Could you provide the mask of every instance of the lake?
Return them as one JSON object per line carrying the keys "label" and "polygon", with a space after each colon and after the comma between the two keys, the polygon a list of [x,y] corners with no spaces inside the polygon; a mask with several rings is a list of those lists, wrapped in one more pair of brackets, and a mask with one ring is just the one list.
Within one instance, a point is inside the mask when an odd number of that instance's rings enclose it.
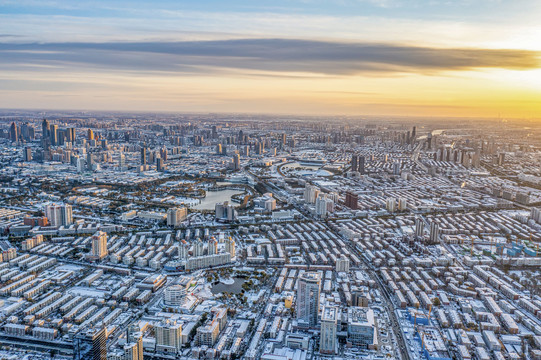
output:
{"label": "lake", "polygon": [[245,279],[241,278],[233,278],[234,282],[231,284],[225,284],[221,282],[218,283],[212,286],[211,291],[214,294],[218,294],[224,292],[232,293],[235,294],[239,294],[242,290],[242,286],[245,281]]}
{"label": "lake", "polygon": [[198,210],[215,210],[215,203],[221,203],[227,201],[231,201],[231,197],[238,194],[243,194],[244,192],[240,190],[223,189],[225,190],[213,191],[207,191],[205,198],[201,199],[201,202],[197,205],[192,208]]}
{"label": "lake", "polygon": [[319,165],[302,165],[298,162],[294,162],[292,163],[288,163],[283,165],[282,168],[287,169],[298,169],[296,168],[302,169],[317,170],[321,168],[323,166]]}

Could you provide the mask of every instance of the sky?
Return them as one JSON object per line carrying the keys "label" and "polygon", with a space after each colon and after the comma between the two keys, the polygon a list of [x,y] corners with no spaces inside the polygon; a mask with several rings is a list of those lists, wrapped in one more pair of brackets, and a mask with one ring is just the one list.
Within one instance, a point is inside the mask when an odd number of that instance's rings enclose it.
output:
{"label": "sky", "polygon": [[212,0],[197,1],[167,0],[142,1],[82,0],[0,0],[0,108],[142,111],[259,113],[322,115],[372,115],[440,117],[541,118],[541,0],[276,0],[272,1]]}

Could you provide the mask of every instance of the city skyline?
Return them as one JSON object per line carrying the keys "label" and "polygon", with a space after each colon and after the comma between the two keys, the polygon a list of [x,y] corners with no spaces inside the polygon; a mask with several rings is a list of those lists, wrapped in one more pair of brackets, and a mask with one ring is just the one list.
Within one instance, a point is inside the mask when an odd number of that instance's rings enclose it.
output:
{"label": "city skyline", "polygon": [[305,114],[310,115],[434,116],[506,118],[541,118],[541,82],[540,45],[541,27],[536,22],[541,12],[541,4],[534,1],[416,1],[382,0],[322,2],[313,0],[247,3],[243,1],[192,3],[166,1],[152,2],[70,2],[3,1],[0,7],[0,108],[91,110]]}
{"label": "city skyline", "polygon": [[244,360],[371,359],[422,360],[541,358],[541,125],[527,120],[492,121],[480,119],[300,116],[57,111],[0,110],[0,358],[27,360],[142,360],[146,358],[169,360],[235,359]]}

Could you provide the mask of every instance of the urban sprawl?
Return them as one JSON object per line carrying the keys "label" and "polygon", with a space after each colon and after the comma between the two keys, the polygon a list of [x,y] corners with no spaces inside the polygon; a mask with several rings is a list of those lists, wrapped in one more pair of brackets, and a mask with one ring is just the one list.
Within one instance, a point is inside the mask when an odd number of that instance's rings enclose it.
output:
{"label": "urban sprawl", "polygon": [[523,120],[498,120],[255,116],[224,114],[171,114],[2,111],[0,119],[0,359],[44,359],[111,360],[186,359],[305,360],[313,359],[488,360],[541,359],[541,125]]}

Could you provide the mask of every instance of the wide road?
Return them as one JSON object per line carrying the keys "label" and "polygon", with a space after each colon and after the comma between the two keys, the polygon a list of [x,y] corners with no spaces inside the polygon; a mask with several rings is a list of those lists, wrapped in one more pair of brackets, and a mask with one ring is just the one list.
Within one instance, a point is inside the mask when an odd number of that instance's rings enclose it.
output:
{"label": "wide road", "polygon": [[412,360],[406,346],[396,315],[394,305],[388,292],[385,286],[377,275],[375,270],[371,264],[369,264],[351,241],[343,237],[338,232],[332,231],[347,244],[352,252],[362,261],[365,266],[360,269],[365,271],[378,285],[378,287],[384,299],[384,305],[387,310],[392,326],[392,331],[394,338],[398,340],[399,351],[396,351],[396,348],[394,349],[399,359],[402,359],[404,354],[406,354],[406,360]]}

